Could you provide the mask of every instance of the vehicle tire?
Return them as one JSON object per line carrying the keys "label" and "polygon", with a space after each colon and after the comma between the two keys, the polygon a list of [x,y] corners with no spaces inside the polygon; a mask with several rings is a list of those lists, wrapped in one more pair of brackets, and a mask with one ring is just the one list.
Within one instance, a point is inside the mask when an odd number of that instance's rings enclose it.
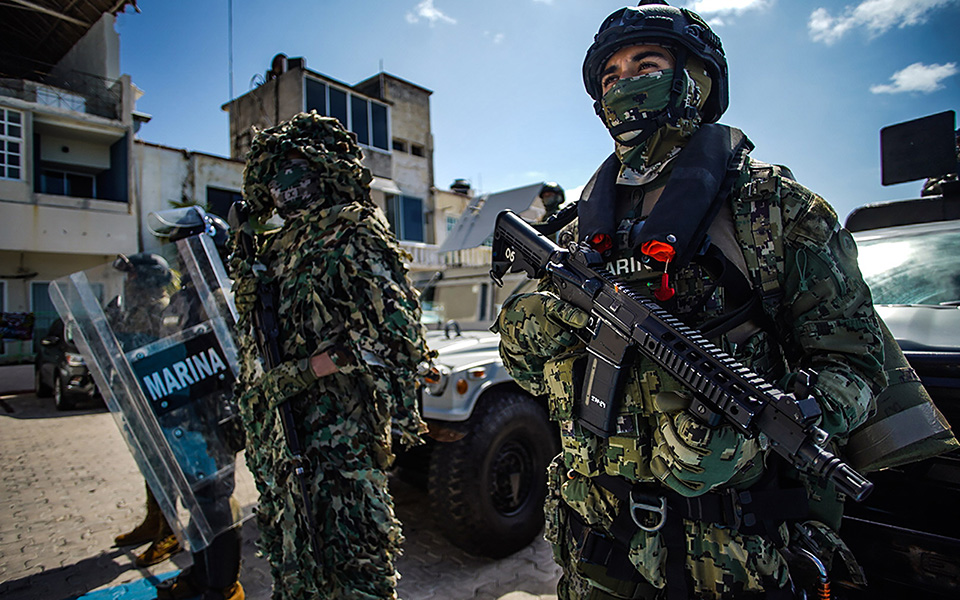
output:
{"label": "vehicle tire", "polygon": [[518,390],[493,390],[482,398],[477,410],[468,423],[469,433],[458,441],[438,445],[432,454],[429,473],[429,490],[431,506],[437,525],[447,539],[456,546],[474,555],[502,558],[527,546],[541,531],[544,524],[543,505],[546,492],[546,467],[558,451],[558,442],[545,410],[528,395]]}
{"label": "vehicle tire", "polygon": [[35,369],[35,395],[41,398],[47,398],[51,396],[53,391],[51,387],[43,382],[39,365],[37,365]]}
{"label": "vehicle tire", "polygon": [[75,404],[74,400],[63,390],[63,386],[61,378],[57,375],[54,378],[53,395],[55,403],[56,409],[62,411],[74,409]]}

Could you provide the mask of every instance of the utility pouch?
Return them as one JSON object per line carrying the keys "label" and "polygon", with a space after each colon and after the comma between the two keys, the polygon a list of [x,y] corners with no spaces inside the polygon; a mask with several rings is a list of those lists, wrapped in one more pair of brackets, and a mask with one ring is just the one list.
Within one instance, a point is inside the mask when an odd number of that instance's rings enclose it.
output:
{"label": "utility pouch", "polygon": [[930,458],[956,449],[960,446],[944,416],[937,408],[915,372],[910,366],[885,323],[881,320],[884,349],[884,367],[889,383],[876,398],[877,412],[852,433],[844,450],[844,455],[851,467],[862,473],[874,471]]}

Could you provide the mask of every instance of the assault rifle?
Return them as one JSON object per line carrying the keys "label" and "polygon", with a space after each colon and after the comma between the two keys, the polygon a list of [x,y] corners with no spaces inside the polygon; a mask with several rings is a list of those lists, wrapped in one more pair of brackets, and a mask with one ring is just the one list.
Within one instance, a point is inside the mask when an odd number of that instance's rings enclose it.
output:
{"label": "assault rifle", "polygon": [[532,278],[549,277],[561,298],[590,314],[588,325],[581,333],[587,343],[584,377],[578,384],[575,414],[580,425],[604,438],[614,433],[623,373],[637,351],[650,358],[694,393],[690,413],[712,427],[725,421],[748,438],[764,433],[775,450],[798,469],[833,481],[840,491],[860,502],[874,486],[851,467],[822,447],[828,435],[814,425],[821,413],[817,401],[808,394],[814,382],[813,374],[802,374],[792,395],[777,389],[651,301],[637,295],[604,268],[600,254],[585,246],[562,249],[511,211],[500,212],[494,229],[491,277],[500,286],[505,273],[522,271]]}
{"label": "assault rifle", "polygon": [[[263,361],[264,370],[268,371],[279,365],[282,361],[278,343],[279,329],[276,305],[278,294],[275,288],[259,280],[256,292],[257,296],[252,317],[256,343]],[[283,401],[278,407],[285,440],[291,455],[291,470],[297,478],[306,525],[310,534],[311,546],[315,557],[321,556],[321,548],[316,529],[311,499],[305,475],[303,449],[296,430],[296,423],[292,409],[288,401]],[[238,242],[237,251],[241,259],[250,264],[256,273],[265,270],[264,265],[257,260],[255,241],[249,223],[249,209],[243,200],[234,202],[230,209],[228,219],[230,227],[236,232]]]}

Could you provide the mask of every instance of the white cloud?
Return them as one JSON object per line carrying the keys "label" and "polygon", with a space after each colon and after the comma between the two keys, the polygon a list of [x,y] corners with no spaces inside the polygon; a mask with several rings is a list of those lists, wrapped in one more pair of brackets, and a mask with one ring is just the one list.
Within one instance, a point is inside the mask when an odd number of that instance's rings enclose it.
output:
{"label": "white cloud", "polygon": [[890,78],[893,84],[871,86],[870,91],[875,94],[887,93],[891,94],[909,92],[915,92],[930,93],[943,88],[942,81],[947,78],[955,75],[959,72],[956,63],[925,65],[918,62],[894,73]]}
{"label": "white cloud", "polygon": [[690,9],[701,15],[719,13],[742,12],[747,10],[764,8],[768,5],[768,0],[696,0],[690,4]]}
{"label": "white cloud", "polygon": [[494,33],[488,30],[483,32],[483,37],[491,39],[492,43],[496,44],[500,44],[505,38],[505,34],[501,33]]}
{"label": "white cloud", "polygon": [[687,4],[689,8],[703,17],[712,29],[724,26],[733,22],[733,17],[747,11],[767,8],[772,0],[695,0]]}
{"label": "white cloud", "polygon": [[434,0],[421,0],[414,9],[413,11],[406,14],[406,20],[410,23],[418,23],[421,18],[428,20],[431,26],[435,25],[439,21],[455,24],[456,20],[446,15],[434,6]]}
{"label": "white cloud", "polygon": [[839,16],[833,16],[826,8],[818,8],[812,12],[808,24],[811,37],[814,41],[821,41],[829,45],[837,41],[850,30],[859,27],[866,27],[872,35],[880,35],[896,25],[901,28],[924,23],[932,12],[958,0],[865,0],[854,7],[847,6]]}
{"label": "white cloud", "polygon": [[554,0],[534,0],[534,2],[539,3],[541,3],[551,5],[553,4]]}

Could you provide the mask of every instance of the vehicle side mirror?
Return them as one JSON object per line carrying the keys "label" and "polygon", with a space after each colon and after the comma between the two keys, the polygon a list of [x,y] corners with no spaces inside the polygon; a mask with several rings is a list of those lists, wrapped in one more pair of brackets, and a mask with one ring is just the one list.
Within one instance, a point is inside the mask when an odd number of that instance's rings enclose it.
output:
{"label": "vehicle side mirror", "polygon": [[56,345],[60,342],[60,338],[57,336],[47,336],[41,340],[41,345],[46,346],[52,346]]}

